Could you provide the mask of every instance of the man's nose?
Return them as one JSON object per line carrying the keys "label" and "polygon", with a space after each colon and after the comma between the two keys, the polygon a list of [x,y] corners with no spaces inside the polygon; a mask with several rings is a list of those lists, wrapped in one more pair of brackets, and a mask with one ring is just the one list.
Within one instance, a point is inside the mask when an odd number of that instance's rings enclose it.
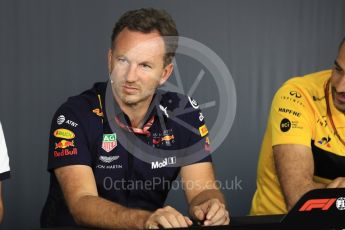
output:
{"label": "man's nose", "polygon": [[126,81],[129,82],[135,82],[137,79],[137,68],[136,64],[131,63],[129,66],[129,67],[126,74]]}

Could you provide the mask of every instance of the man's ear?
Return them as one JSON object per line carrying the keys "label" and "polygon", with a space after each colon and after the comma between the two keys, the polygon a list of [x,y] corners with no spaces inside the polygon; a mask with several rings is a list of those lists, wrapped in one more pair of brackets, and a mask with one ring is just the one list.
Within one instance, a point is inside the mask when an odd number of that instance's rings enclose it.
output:
{"label": "man's ear", "polygon": [[174,66],[173,63],[169,63],[171,64],[166,65],[164,68],[161,79],[160,80],[159,85],[163,85],[169,78],[171,75],[173,71]]}
{"label": "man's ear", "polygon": [[112,49],[109,49],[108,54],[108,71],[110,75],[113,69],[113,53]]}

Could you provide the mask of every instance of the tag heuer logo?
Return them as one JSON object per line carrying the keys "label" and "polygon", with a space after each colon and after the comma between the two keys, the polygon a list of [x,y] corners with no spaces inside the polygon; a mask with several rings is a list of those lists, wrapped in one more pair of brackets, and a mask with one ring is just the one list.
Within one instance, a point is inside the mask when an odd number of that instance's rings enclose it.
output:
{"label": "tag heuer logo", "polygon": [[115,133],[113,134],[103,134],[102,149],[106,151],[107,152],[109,152],[113,150],[117,145],[116,135]]}

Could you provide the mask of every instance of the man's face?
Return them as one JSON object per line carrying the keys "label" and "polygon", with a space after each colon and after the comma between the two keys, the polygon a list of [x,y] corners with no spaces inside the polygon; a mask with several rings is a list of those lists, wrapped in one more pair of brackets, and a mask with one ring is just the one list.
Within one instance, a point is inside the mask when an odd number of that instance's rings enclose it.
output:
{"label": "man's face", "polygon": [[337,59],[336,58],[335,64],[332,71],[331,83],[332,89],[332,97],[334,102],[334,106],[341,112],[345,112],[345,44],[343,44],[339,51]]}
{"label": "man's face", "polygon": [[109,50],[108,60],[109,70],[113,82],[112,86],[115,94],[115,98],[126,105],[136,105],[141,102],[144,102],[151,99],[157,87],[165,82],[171,74],[173,67],[172,63],[164,67],[164,60],[165,48],[163,39],[158,32],[143,33],[135,31],[131,31],[126,28],[118,34],[118,35],[115,41],[115,47],[113,51]]}

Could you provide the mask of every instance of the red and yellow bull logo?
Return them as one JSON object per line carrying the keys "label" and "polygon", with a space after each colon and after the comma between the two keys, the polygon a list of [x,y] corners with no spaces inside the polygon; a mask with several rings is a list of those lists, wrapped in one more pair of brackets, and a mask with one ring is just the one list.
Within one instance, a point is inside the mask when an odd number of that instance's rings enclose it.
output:
{"label": "red and yellow bull logo", "polygon": [[102,111],[98,108],[97,109],[93,109],[92,112],[96,114],[97,116],[102,117],[104,116]]}
{"label": "red and yellow bull logo", "polygon": [[170,141],[174,139],[174,135],[167,135],[161,138],[163,139],[160,140],[165,141]]}
{"label": "red and yellow bull logo", "polygon": [[153,144],[156,145],[160,144],[162,141],[170,142],[170,141],[174,140],[174,135],[166,135],[162,137],[159,137],[153,138]]}
{"label": "red and yellow bull logo", "polygon": [[55,149],[59,149],[57,148],[64,149],[70,147],[74,147],[74,140],[70,141],[64,140],[59,141],[61,142],[55,143]]}

